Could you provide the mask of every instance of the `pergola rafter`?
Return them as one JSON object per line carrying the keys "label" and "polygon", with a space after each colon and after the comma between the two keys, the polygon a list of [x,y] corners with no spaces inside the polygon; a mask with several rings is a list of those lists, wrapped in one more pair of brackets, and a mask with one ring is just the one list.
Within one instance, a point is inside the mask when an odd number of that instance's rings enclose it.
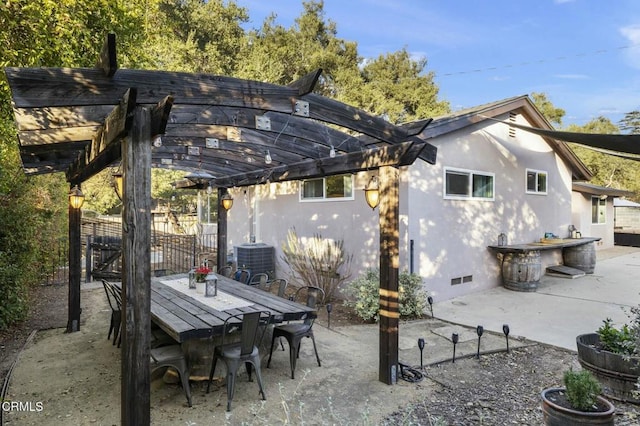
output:
{"label": "pergola rafter", "polygon": [[[436,148],[417,136],[429,124],[429,120],[398,126],[349,105],[312,93],[321,71],[317,70],[286,86],[222,76],[158,71],[117,69],[114,35],[109,35],[96,68],[6,68],[24,171],[28,174],[64,172],[70,184],[80,184],[108,166],[121,162],[124,174],[123,225],[123,307],[125,331],[123,336],[121,424],[141,425],[149,422],[149,395],[148,356],[150,284],[150,171],[153,166],[214,175],[211,183],[221,196],[233,187],[311,178],[380,169],[381,202],[380,213],[381,305],[380,380],[389,384],[396,383],[398,363],[398,167],[411,165],[418,157],[434,165],[436,158]],[[70,208],[69,332],[80,328],[80,212]],[[226,211],[219,209],[218,249],[226,252]],[[268,151],[274,161],[267,165],[263,155]]]}

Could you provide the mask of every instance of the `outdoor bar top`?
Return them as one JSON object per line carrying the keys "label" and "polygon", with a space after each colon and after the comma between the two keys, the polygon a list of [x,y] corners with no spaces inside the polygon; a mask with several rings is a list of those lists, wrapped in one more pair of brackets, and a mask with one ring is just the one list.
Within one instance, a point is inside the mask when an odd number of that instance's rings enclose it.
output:
{"label": "outdoor bar top", "polygon": [[542,250],[548,250],[561,248],[578,246],[591,243],[602,239],[598,237],[582,237],[580,238],[575,238],[555,239],[548,242],[535,242],[501,246],[497,245],[490,245],[489,248],[500,253],[524,253],[529,251]]}

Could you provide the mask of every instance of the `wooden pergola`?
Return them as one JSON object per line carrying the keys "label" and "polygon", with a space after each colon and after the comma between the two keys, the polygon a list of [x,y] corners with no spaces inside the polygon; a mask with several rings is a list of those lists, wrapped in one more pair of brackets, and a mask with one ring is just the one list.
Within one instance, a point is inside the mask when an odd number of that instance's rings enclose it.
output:
{"label": "wooden pergola", "polygon": [[[311,93],[321,73],[320,69],[286,86],[213,75],[124,69],[117,69],[115,36],[109,34],[96,68],[6,68],[24,172],[28,175],[64,172],[71,187],[78,185],[105,168],[119,163],[124,176],[123,215],[123,325],[121,404],[121,424],[141,425],[150,423],[150,381],[149,358],[151,266],[150,261],[151,200],[150,191],[151,169],[155,167],[207,173],[214,177],[209,181],[221,197],[229,188],[350,173],[378,169],[381,200],[379,211],[380,237],[380,351],[379,378],[383,383],[396,383],[398,363],[398,254],[399,248],[398,167],[412,164],[418,157],[434,165],[437,149],[417,136],[431,120],[398,126],[346,104]],[[67,331],[72,332],[80,329],[80,294],[81,270],[80,211],[69,206],[69,315]],[[226,263],[226,210],[219,208],[218,267]],[[265,162],[266,152],[272,157],[270,165]]]}

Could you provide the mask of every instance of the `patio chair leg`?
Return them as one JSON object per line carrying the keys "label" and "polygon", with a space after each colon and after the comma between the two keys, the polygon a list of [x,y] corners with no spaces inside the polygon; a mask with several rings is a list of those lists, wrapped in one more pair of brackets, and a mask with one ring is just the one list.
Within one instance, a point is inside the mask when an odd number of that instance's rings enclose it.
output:
{"label": "patio chair leg", "polygon": [[212,365],[209,378],[209,381],[208,381],[206,393],[208,394],[210,391],[210,386],[214,375],[215,369],[217,362],[217,358],[214,354],[214,356],[212,360]]}
{"label": "patio chair leg", "polygon": [[310,335],[312,336],[310,336],[312,340],[315,354],[317,359],[318,365],[320,367],[321,367],[321,363],[317,349],[315,339],[313,334]]}
{"label": "patio chair leg", "polygon": [[276,336],[273,336],[272,339],[270,350],[269,358],[268,359],[267,368],[270,368],[270,364],[272,356],[273,348],[275,341]]}

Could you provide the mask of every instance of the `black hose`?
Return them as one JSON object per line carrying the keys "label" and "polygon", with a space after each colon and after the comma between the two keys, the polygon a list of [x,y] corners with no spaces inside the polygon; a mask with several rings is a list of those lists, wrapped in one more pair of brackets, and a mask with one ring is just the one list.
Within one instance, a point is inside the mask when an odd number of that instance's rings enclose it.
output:
{"label": "black hose", "polygon": [[424,378],[424,373],[420,371],[420,370],[402,363],[399,363],[400,371],[400,378],[408,382],[414,383],[422,381]]}

